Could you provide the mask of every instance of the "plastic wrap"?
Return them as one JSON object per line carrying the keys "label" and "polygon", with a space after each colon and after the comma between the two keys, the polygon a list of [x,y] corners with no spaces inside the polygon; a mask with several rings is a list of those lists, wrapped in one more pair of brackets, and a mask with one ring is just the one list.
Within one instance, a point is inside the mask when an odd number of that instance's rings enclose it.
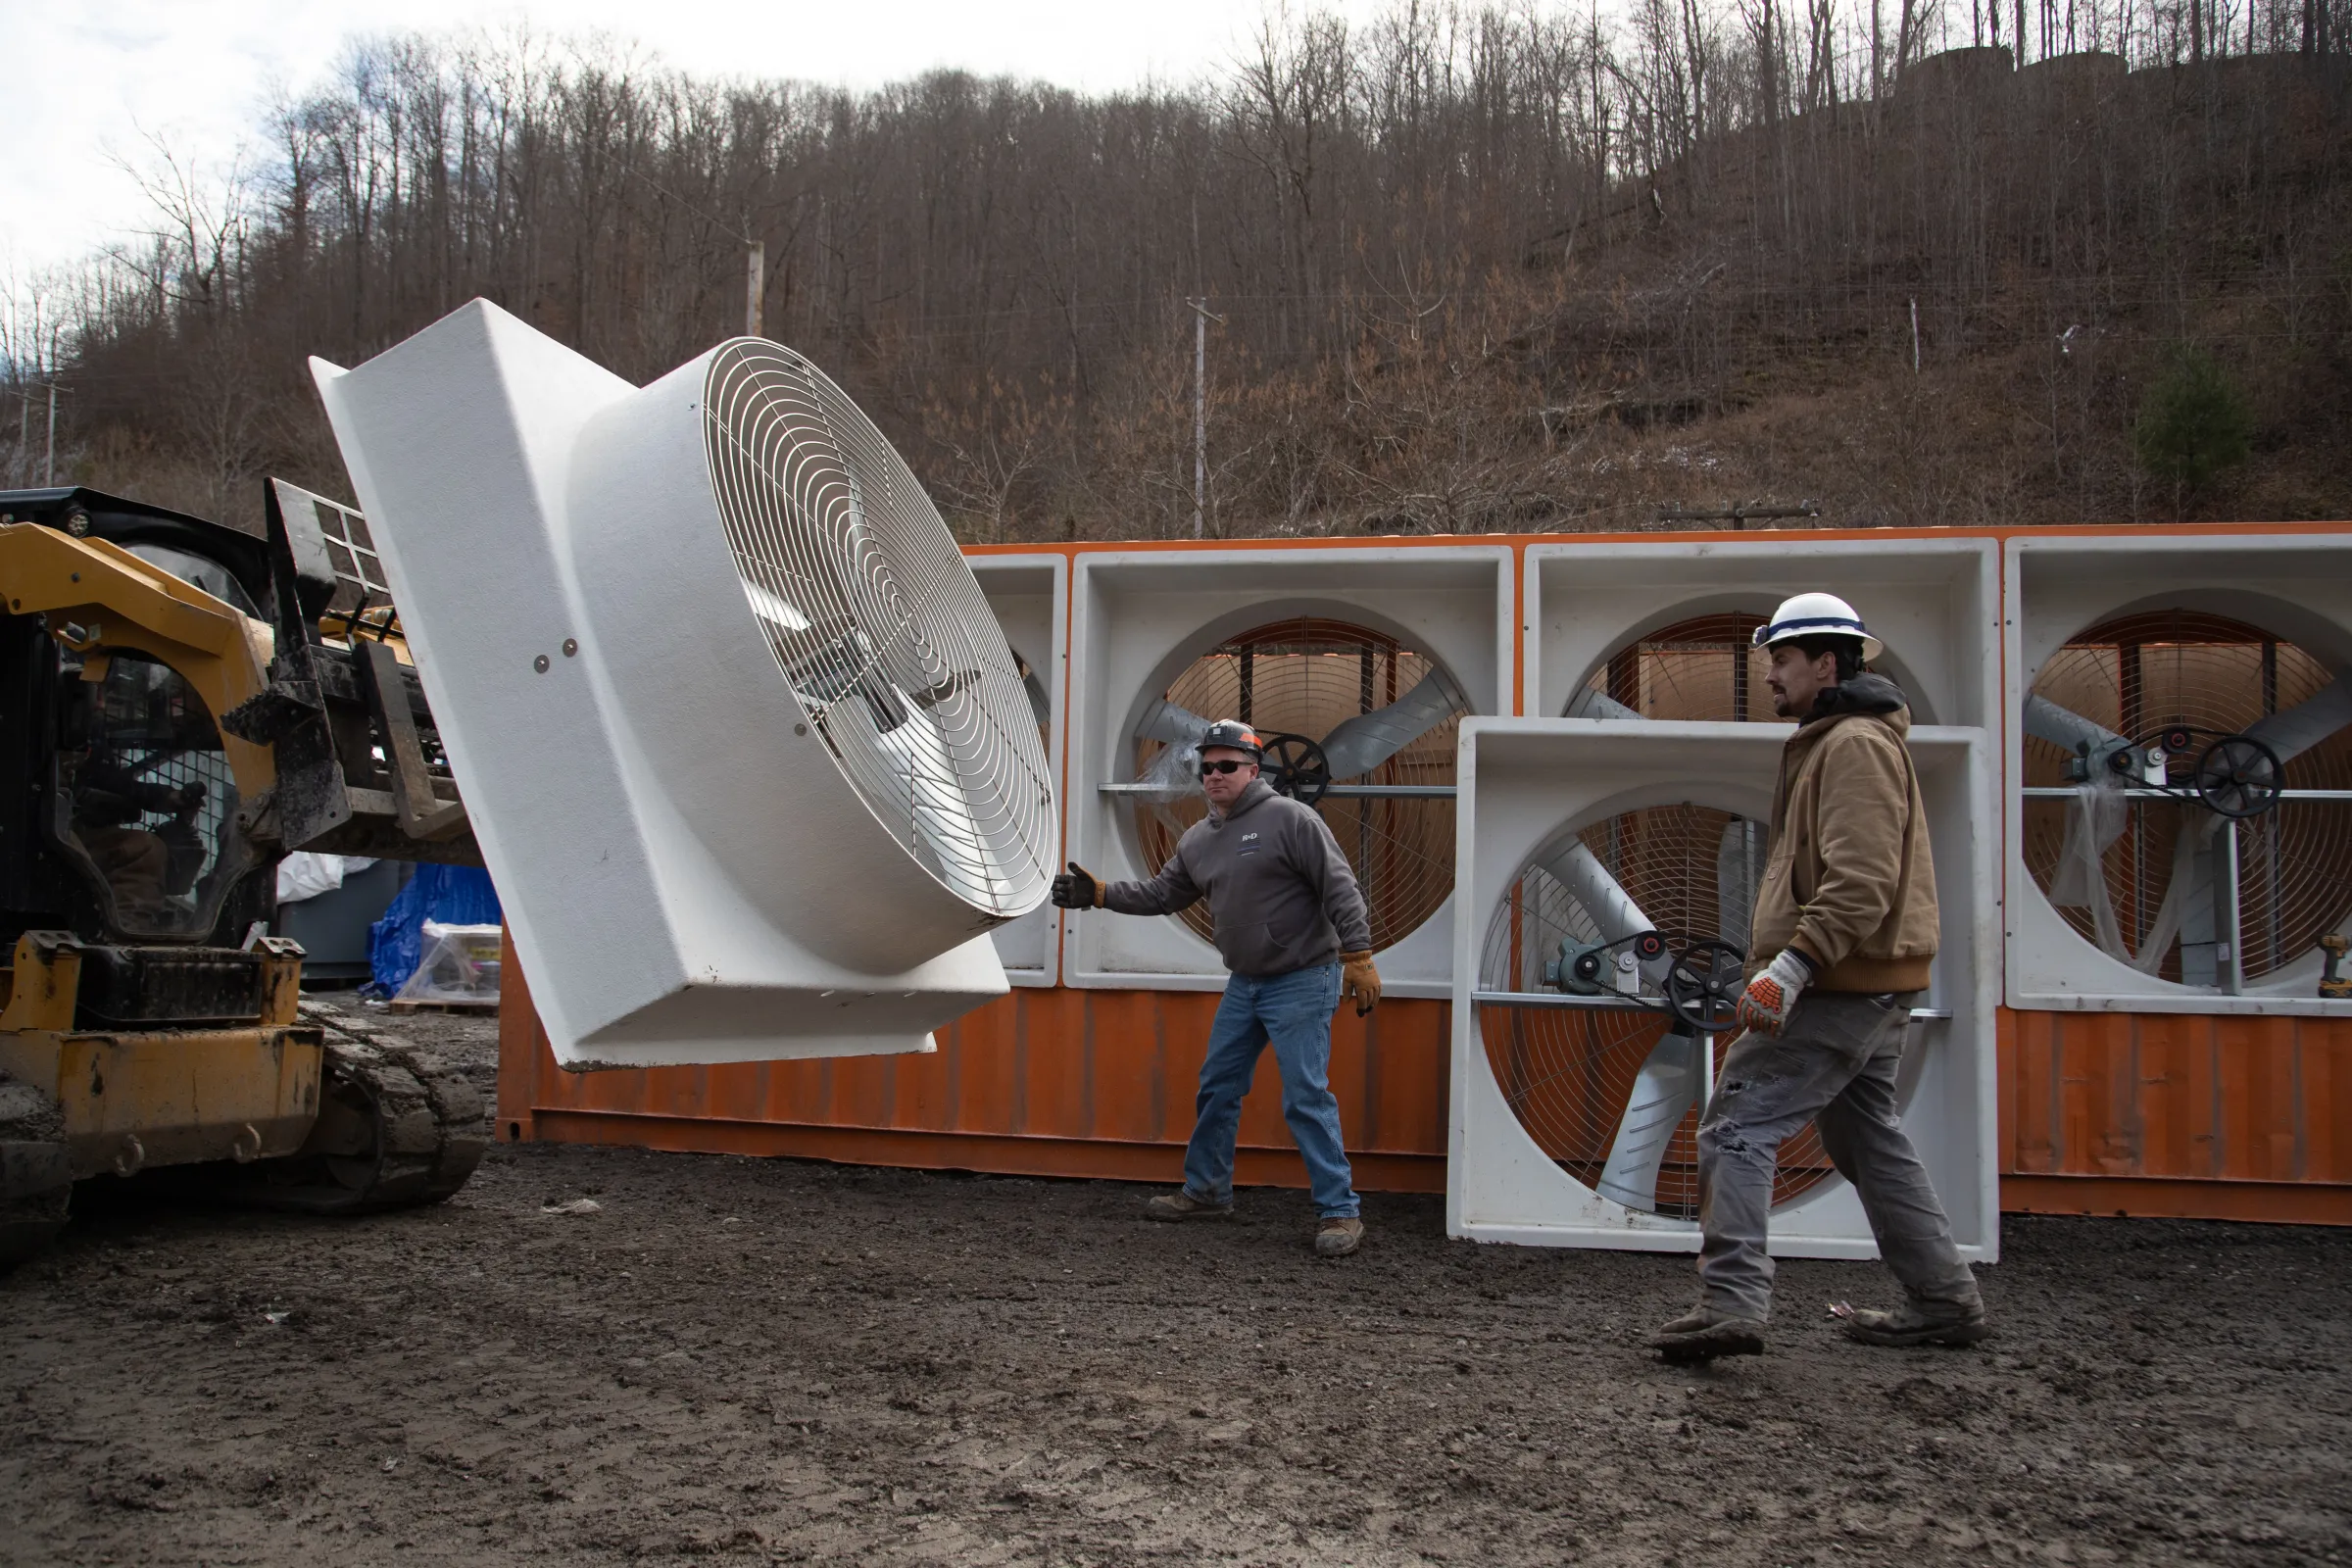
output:
{"label": "plastic wrap", "polygon": [[420,961],[394,999],[396,1003],[494,1006],[500,998],[501,925],[447,925],[427,919],[421,927],[424,944]]}

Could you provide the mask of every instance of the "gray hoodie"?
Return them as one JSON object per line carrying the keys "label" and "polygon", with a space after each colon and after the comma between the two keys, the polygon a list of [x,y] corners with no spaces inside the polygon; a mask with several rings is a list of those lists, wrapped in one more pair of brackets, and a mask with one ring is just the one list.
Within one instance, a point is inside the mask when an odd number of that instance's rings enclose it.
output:
{"label": "gray hoodie", "polygon": [[1280,795],[1262,778],[1253,781],[1222,816],[1214,812],[1186,831],[1160,873],[1148,881],[1112,882],[1105,887],[1105,907],[1128,915],[1173,913],[1207,898],[1217,946],[1229,971],[1254,977],[1273,976],[1335,961],[1341,953],[1370,951],[1367,909],[1356,880],[1328,827],[1314,808]]}

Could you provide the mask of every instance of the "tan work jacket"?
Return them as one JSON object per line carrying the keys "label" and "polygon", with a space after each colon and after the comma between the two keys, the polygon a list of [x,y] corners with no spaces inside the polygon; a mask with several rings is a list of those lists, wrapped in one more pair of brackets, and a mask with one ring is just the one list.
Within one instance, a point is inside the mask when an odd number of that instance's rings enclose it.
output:
{"label": "tan work jacket", "polygon": [[1882,677],[1864,674],[1841,688],[1846,710],[1807,720],[1787,743],[1775,796],[1768,859],[1751,922],[1750,961],[1758,967],[1791,945],[1814,964],[1816,989],[1872,994],[1925,989],[1939,934],[1937,901],[1925,808],[1907,745],[1909,715],[1898,688]]}

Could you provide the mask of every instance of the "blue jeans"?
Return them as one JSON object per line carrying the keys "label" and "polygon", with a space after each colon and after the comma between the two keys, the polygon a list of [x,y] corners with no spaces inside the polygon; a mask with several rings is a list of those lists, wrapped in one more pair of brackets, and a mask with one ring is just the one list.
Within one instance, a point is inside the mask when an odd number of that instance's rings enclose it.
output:
{"label": "blue jeans", "polygon": [[1328,1086],[1331,1019],[1340,1000],[1342,967],[1335,963],[1265,977],[1231,975],[1212,1025],[1197,1101],[1197,1119],[1185,1159],[1185,1191],[1197,1200],[1220,1205],[1232,1202],[1235,1153],[1243,1100],[1250,1088],[1261,1050],[1271,1042],[1283,1087],[1283,1113],[1306,1165],[1313,1200],[1320,1216],[1356,1216],[1361,1208],[1345,1152],[1337,1102]]}

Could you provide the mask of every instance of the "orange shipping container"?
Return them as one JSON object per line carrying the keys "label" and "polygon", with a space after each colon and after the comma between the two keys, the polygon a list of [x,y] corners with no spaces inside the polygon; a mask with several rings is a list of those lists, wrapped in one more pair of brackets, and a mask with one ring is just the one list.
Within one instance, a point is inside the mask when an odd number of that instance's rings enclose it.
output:
{"label": "orange shipping container", "polygon": [[[936,1054],[567,1075],[557,1069],[510,953],[501,1038],[499,1136],[1021,1174],[1177,1181],[1213,993],[1021,988],[942,1030]],[[2003,1207],[2013,1211],[2153,1215],[2352,1225],[2352,1018],[2031,1012],[2000,1009],[1997,1046]],[[1360,1189],[1439,1193],[1446,1183],[1448,1003],[1396,998],[1362,1022],[1345,1009],[1335,1023],[1332,1078]],[[1245,1109],[1237,1175],[1245,1184],[1303,1187],[1304,1175],[1282,1121],[1273,1067],[1265,1063]],[[1868,537],[2004,536],[2021,530],[1874,530]],[[1511,691],[1525,691],[1525,613]],[[2049,532],[2228,532],[2191,526]],[[1477,539],[1522,553],[1536,537]],[[1348,541],[1262,541],[1268,551]],[[2288,525],[2278,530],[2345,532],[2345,524]],[[1059,546],[1063,554],[1155,546]],[[1856,535],[1822,529],[1799,536],[1809,542]]]}

